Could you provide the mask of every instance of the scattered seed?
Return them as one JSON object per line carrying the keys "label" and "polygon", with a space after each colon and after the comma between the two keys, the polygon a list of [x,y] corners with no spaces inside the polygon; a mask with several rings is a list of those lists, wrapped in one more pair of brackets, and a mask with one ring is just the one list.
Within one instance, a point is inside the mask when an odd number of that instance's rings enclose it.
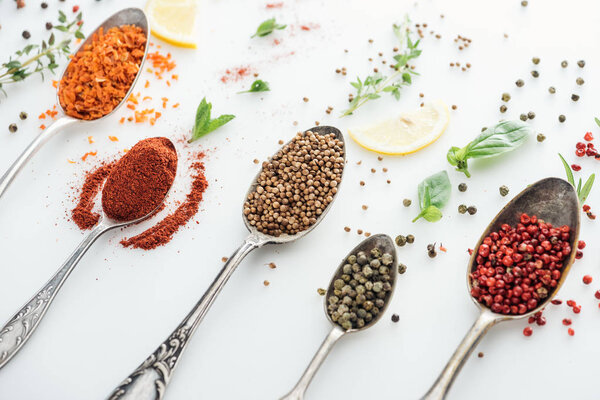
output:
{"label": "scattered seed", "polygon": [[548,93],[554,94],[556,93],[556,89],[552,86],[550,86],[548,90],[550,92]]}
{"label": "scattered seed", "polygon": [[467,208],[467,212],[471,215],[472,215],[476,214],[477,210],[478,209],[474,206],[470,206]]}
{"label": "scattered seed", "polygon": [[400,318],[399,315],[395,314],[394,313],[391,317],[392,322],[396,323],[399,322]]}
{"label": "scattered seed", "polygon": [[346,226],[345,228],[344,226],[344,231],[346,232],[350,232],[351,228],[350,230],[350,227]]}
{"label": "scattered seed", "polygon": [[462,204],[458,206],[458,212],[461,214],[465,214],[467,211],[467,206],[463,204]]}
{"label": "scattered seed", "polygon": [[303,100],[304,102],[308,102],[309,100],[309,98],[308,97],[304,97]]}
{"label": "scattered seed", "polygon": [[560,114],[558,118],[559,122],[563,123],[563,121],[564,123],[566,119],[565,115]]}
{"label": "scattered seed", "polygon": [[414,235],[410,234],[406,236],[407,243],[411,244],[414,243],[415,238]]}
{"label": "scattered seed", "polygon": [[402,235],[398,235],[395,239],[395,243],[400,247],[402,247],[407,243],[407,239],[406,237]]}
{"label": "scattered seed", "polygon": [[577,63],[577,64],[580,68],[584,68],[585,64],[585,61],[583,60],[579,60]]}
{"label": "scattered seed", "polygon": [[435,250],[435,244],[436,243],[427,245],[428,256],[431,258],[435,258],[437,256],[437,252]]}
{"label": "scattered seed", "polygon": [[368,208],[368,206],[366,205],[362,205],[362,209],[365,210],[369,209]]}
{"label": "scattered seed", "polygon": [[501,105],[500,107],[500,111],[501,113],[505,113],[507,110],[507,109],[506,105]]}
{"label": "scattered seed", "polygon": [[467,189],[468,188],[466,183],[460,183],[458,186],[458,190],[461,192],[465,192]]}
{"label": "scattered seed", "polygon": [[577,101],[579,100],[580,96],[576,94],[572,94],[571,96],[571,100],[576,102]]}
{"label": "scattered seed", "polygon": [[528,117],[526,114],[520,114],[520,120],[525,121],[527,121]]}
{"label": "scattered seed", "polygon": [[267,280],[265,280],[264,279],[263,284],[265,287],[270,285],[270,282]]}
{"label": "scattered seed", "polygon": [[227,262],[228,261],[228,257],[222,257],[221,261],[223,262]]}
{"label": "scattered seed", "polygon": [[357,229],[357,234],[362,235],[363,234],[363,230],[361,229]]}
{"label": "scattered seed", "polygon": [[17,125],[15,123],[11,123],[8,128],[10,133],[15,133],[18,129]]}
{"label": "scattered seed", "polygon": [[45,2],[43,2],[42,1],[41,6],[42,9],[46,9],[48,6],[49,5]]}
{"label": "scattered seed", "polygon": [[568,62],[565,60],[564,59],[561,63],[561,67],[564,68],[566,68],[568,66]]}
{"label": "scattered seed", "polygon": [[542,142],[546,139],[546,136],[544,134],[540,133],[537,136],[537,141],[541,143]]}
{"label": "scattered seed", "polygon": [[505,185],[501,185],[499,189],[500,195],[504,197],[505,196],[509,193],[509,188]]}
{"label": "scattered seed", "polygon": [[539,76],[539,72],[537,70],[533,70],[532,72],[531,70],[531,74],[534,78],[538,78]]}
{"label": "scattered seed", "polygon": [[412,203],[413,202],[409,199],[404,199],[403,202],[403,204],[405,207],[409,207]]}
{"label": "scattered seed", "polygon": [[28,114],[26,112],[22,111],[21,113],[20,111],[19,118],[22,120],[26,120],[28,116]]}
{"label": "scattered seed", "polygon": [[538,63],[539,65],[540,60],[541,59],[537,57],[533,57],[532,60],[533,64],[537,65]]}
{"label": "scattered seed", "polygon": [[359,182],[360,186],[365,186],[365,182],[363,181],[361,181]]}
{"label": "scattered seed", "polygon": [[503,93],[501,98],[503,102],[508,102],[511,98],[510,94],[505,92],[506,93]]}
{"label": "scattered seed", "polygon": [[528,112],[527,117],[530,119],[534,119],[535,117],[535,113],[533,111],[529,111],[531,112]]}
{"label": "scattered seed", "polygon": [[528,1],[526,0],[525,0],[521,1],[522,8],[523,7],[527,7],[528,3]]}
{"label": "scattered seed", "polygon": [[25,29],[22,33],[22,37],[25,39],[29,39],[31,36],[30,32],[26,30]]}
{"label": "scattered seed", "polygon": [[46,22],[45,26],[47,30],[51,30],[53,28],[53,24],[50,22]]}
{"label": "scattered seed", "polygon": [[582,84],[583,86],[584,82],[583,78],[579,77],[576,80],[576,84],[581,86]]}
{"label": "scattered seed", "polygon": [[259,162],[259,160],[258,159],[254,159],[253,162],[254,164],[258,164]]}
{"label": "scattered seed", "polygon": [[521,87],[524,86],[524,81],[522,79],[518,79],[515,83],[517,87]]}
{"label": "scattered seed", "polygon": [[456,110],[457,108],[457,106],[455,105],[453,105],[451,106],[452,110]]}
{"label": "scattered seed", "polygon": [[407,266],[405,264],[399,263],[398,268],[398,273],[400,274],[404,274],[406,272],[407,268]]}
{"label": "scattered seed", "polygon": [[483,352],[479,352],[478,354],[478,358],[483,358],[484,357],[484,353]]}
{"label": "scattered seed", "polygon": [[326,294],[326,290],[322,288],[318,288],[317,291],[317,292],[320,296],[324,296]]}

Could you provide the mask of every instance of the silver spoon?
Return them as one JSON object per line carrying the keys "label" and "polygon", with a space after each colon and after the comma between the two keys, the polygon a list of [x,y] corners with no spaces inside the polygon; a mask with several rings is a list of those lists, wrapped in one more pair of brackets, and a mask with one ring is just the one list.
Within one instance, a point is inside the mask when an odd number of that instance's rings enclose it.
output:
{"label": "silver spoon", "polygon": [[[331,207],[331,201],[314,224],[307,229],[293,235],[283,234],[277,237],[264,234],[251,225],[242,212],[243,222],[250,233],[239,248],[233,253],[208,289],[184,319],[164,342],[132,373],[109,395],[108,400],[158,400],[163,398],[166,388],[170,381],[173,373],[188,342],[228,280],[242,260],[253,250],[261,247],[266,244],[281,244],[293,241],[304,236],[314,229],[322,220]],[[321,135],[334,133],[338,139],[344,143],[343,134],[336,128],[328,126],[318,126],[308,130]],[[257,184],[259,172],[250,187],[244,199],[253,191]],[[346,153],[344,148],[344,161]]]}
{"label": "silver spoon", "polygon": [[[379,234],[370,237],[362,242],[352,250],[340,264],[330,282],[324,301],[325,314],[333,326],[330,332],[321,345],[295,387],[286,395],[279,400],[303,400],[304,394],[313,378],[334,345],[343,336],[347,333],[351,333],[360,331],[372,326],[381,318],[389,304],[394,291],[397,275],[397,262],[396,251],[394,243],[390,237],[384,234]],[[388,298],[383,308],[376,317],[362,328],[345,330],[332,320],[327,308],[328,302],[328,298],[332,295],[334,280],[339,277],[348,257],[361,251],[368,253],[375,247],[380,248],[383,253],[388,253],[392,255],[394,260],[390,268],[393,279],[391,283],[392,289]]]}
{"label": "silver spoon", "polygon": [[[503,208],[487,227],[474,248],[467,271],[467,284],[469,292],[469,296],[480,309],[480,315],[464,338],[431,388],[421,399],[425,400],[444,399],[448,392],[453,382],[469,356],[483,337],[492,326],[499,322],[526,318],[543,309],[552,299],[563,283],[575,258],[580,225],[580,211],[579,202],[573,186],[566,181],[558,178],[545,178],[528,187],[520,193]],[[563,272],[556,288],[551,292],[547,298],[534,309],[522,315],[505,315],[492,312],[488,307],[480,303],[470,295],[471,285],[469,274],[476,266],[477,250],[486,236],[493,231],[497,231],[503,223],[514,226],[522,212],[537,216],[541,219],[556,226],[568,225],[571,229],[570,243],[572,251],[570,256],[563,268]]]}
{"label": "silver spoon", "polygon": [[79,245],[47,283],[40,289],[36,293],[0,330],[0,369],[5,366],[32,336],[60,289],[79,261],[94,242],[103,234],[113,229],[137,223],[150,217],[163,203],[164,199],[158,203],[154,209],[142,217],[128,221],[119,221],[109,218],[101,207],[99,222],[85,237]]}
{"label": "silver spoon", "polygon": [[[91,41],[94,34],[102,27],[105,31],[113,27],[127,24],[137,26],[143,29],[146,36],[146,42],[145,51],[137,75],[127,93],[122,100],[111,112],[104,116],[94,120],[83,120],[72,117],[65,114],[58,97],[58,87],[57,90],[57,103],[62,115],[35,138],[0,179],[0,199],[18,173],[31,158],[50,138],[54,136],[64,128],[71,125],[98,121],[104,119],[114,113],[120,106],[124,104],[132,91],[138,78],[141,74],[148,49],[149,25],[147,18],[143,10],[136,8],[126,8],[114,14],[106,20],[92,32],[82,44],[78,51]],[[63,76],[68,67],[63,70]],[[59,82],[63,79],[61,75]]]}

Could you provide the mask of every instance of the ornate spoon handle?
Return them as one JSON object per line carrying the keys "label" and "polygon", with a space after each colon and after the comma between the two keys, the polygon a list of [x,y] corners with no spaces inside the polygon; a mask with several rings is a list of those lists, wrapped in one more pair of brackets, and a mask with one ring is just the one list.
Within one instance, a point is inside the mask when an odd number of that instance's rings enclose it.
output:
{"label": "ornate spoon handle", "polygon": [[0,179],[0,198],[2,196],[14,178],[27,162],[39,149],[44,143],[66,126],[78,121],[76,119],[64,116],[57,120],[45,130],[36,137],[17,159]]}
{"label": "ornate spoon handle", "polygon": [[131,374],[114,390],[108,398],[110,400],[158,400],[162,399],[167,386],[177,365],[181,355],[185,349],[190,338],[206,314],[216,298],[236,268],[247,254],[266,243],[264,239],[255,234],[250,234],[239,248],[234,252],[203,296],[180,324],[164,342]]}
{"label": "ornate spoon handle", "polygon": [[100,235],[110,229],[105,224],[100,223],[88,234],[76,249],[49,281],[13,316],[5,326],[0,329],[0,368],[6,365],[11,359],[16,354],[32,335],[54,299],[56,295],[78,262],[87,250]]}

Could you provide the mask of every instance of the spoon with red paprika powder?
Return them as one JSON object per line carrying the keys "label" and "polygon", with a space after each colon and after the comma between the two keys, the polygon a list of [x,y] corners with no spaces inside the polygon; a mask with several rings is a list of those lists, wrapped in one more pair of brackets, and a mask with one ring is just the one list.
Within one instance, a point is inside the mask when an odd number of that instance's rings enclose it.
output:
{"label": "spoon with red paprika powder", "polygon": [[57,93],[58,107],[63,114],[35,138],[0,179],[0,198],[15,177],[34,154],[51,138],[68,126],[78,124],[101,120],[113,114],[128,98],[139,76],[146,57],[149,31],[147,18],[143,10],[136,8],[126,8],[114,14],[106,20],[84,41],[67,66],[59,82]]}
{"label": "spoon with red paprika powder", "polygon": [[[506,205],[487,227],[472,252],[467,273],[467,285],[472,299],[481,311],[479,316],[429,391],[423,396],[421,400],[437,400],[444,399],[466,360],[489,329],[498,322],[527,318],[540,311],[550,302],[563,283],[575,258],[580,224],[580,208],[577,195],[572,185],[560,178],[546,178],[535,183],[525,189]],[[480,295],[484,288],[489,286],[494,295]],[[481,270],[490,272],[489,277],[479,275]],[[505,252],[497,259],[489,256]],[[549,273],[547,280],[543,275]],[[502,284],[496,285],[499,280]]]}
{"label": "spoon with red paprika powder", "polygon": [[177,154],[174,146],[169,139],[162,137],[141,140],[117,162],[108,177],[102,191],[102,213],[98,223],[54,275],[0,330],[0,368],[7,364],[33,334],[60,289],[81,258],[93,243],[103,234],[110,230],[139,222],[151,216],[163,203],[174,181],[177,169]]}
{"label": "spoon with red paprika powder", "polygon": [[127,378],[109,395],[108,400],[161,400],[175,368],[192,335],[239,264],[251,251],[270,243],[279,244],[291,242],[304,236],[314,229],[330,209],[342,178],[345,161],[344,135],[337,129],[329,126],[318,126],[304,132],[299,133],[268,161],[263,163],[263,167],[248,190],[242,213],[244,222],[250,234],[228,260],[209,288],[170,336]]}

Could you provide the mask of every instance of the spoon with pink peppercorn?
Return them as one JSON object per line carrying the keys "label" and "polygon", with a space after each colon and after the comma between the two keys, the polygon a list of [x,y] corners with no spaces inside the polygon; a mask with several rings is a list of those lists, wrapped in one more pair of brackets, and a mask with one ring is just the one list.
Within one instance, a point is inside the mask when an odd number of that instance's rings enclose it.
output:
{"label": "spoon with pink peppercorn", "polygon": [[573,186],[566,181],[558,178],[546,178],[529,186],[506,205],[487,227],[472,252],[467,273],[467,285],[472,299],[481,310],[480,315],[466,335],[429,391],[423,396],[422,400],[444,399],[466,360],[489,329],[498,322],[526,318],[542,310],[552,299],[563,283],[575,258],[580,223],[579,202]]}

